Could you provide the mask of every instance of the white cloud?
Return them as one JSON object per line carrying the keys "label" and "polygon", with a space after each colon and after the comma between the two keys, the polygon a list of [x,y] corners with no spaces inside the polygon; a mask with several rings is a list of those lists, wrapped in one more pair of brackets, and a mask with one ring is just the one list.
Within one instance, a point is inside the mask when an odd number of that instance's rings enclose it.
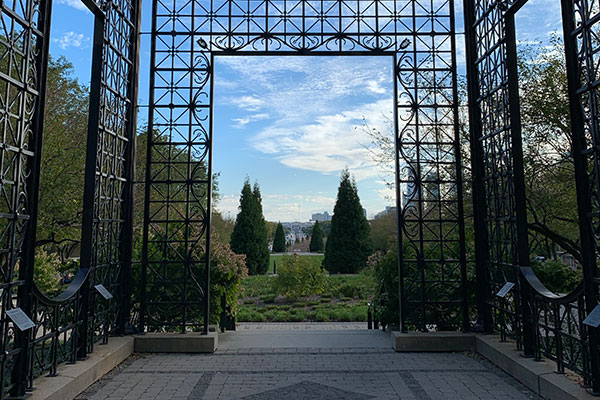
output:
{"label": "white cloud", "polygon": [[235,118],[231,121],[237,122],[234,126],[241,128],[245,126],[250,123],[262,120],[267,119],[269,118],[269,114],[265,113],[260,113],[258,114],[248,115],[248,116],[240,118]]}
{"label": "white cloud", "polygon": [[380,83],[374,80],[370,80],[368,81],[367,82],[367,88],[372,92],[378,94],[385,94],[387,90],[383,87],[380,84]]}
{"label": "white cloud", "polygon": [[81,0],[58,0],[58,4],[63,4],[81,11],[87,11],[88,9],[83,3]]}
{"label": "white cloud", "polygon": [[239,195],[221,195],[218,202],[215,206],[216,209],[223,214],[226,218],[233,218],[237,215],[239,204]]}
{"label": "white cloud", "polygon": [[[298,194],[263,194],[262,201],[265,219],[271,221],[282,221],[309,220],[313,213],[320,212],[327,210],[331,213],[335,202],[335,198],[320,195]],[[239,200],[239,195],[223,195],[215,208],[228,218],[235,218],[238,212]]]}
{"label": "white cloud", "polygon": [[256,97],[250,96],[240,96],[242,97],[237,97],[230,100],[232,104],[241,109],[249,111],[259,111],[262,106],[264,102],[262,99]]}
{"label": "white cloud", "polygon": [[70,31],[64,34],[58,38],[54,38],[53,41],[58,44],[61,49],[65,50],[72,47],[75,48],[80,48],[89,41],[88,37],[81,33],[77,33]]}
{"label": "white cloud", "polygon": [[[217,59],[217,83],[228,90],[223,93],[240,92],[245,94],[234,99],[227,95],[217,99],[217,103],[234,105],[239,108],[252,111],[267,110],[272,117],[303,123],[315,116],[339,111],[340,105],[352,96],[364,97],[370,101],[392,97],[391,72],[392,64],[391,59],[374,57],[325,57],[316,59],[312,57],[222,57]],[[226,76],[235,76],[235,79],[218,79],[224,71]]]}
{"label": "white cloud", "polygon": [[347,165],[356,179],[360,180],[377,176],[380,172],[375,162],[371,159],[369,151],[364,144],[368,140],[357,127],[363,125],[363,119],[369,127],[377,129],[384,133],[389,131],[387,115],[391,112],[391,100],[380,100],[373,103],[361,105],[350,110],[328,115],[322,115],[315,118],[314,122],[302,125],[290,124],[281,121],[268,127],[252,138],[251,143],[254,148],[261,152],[274,155],[281,163],[289,167],[335,175]]}

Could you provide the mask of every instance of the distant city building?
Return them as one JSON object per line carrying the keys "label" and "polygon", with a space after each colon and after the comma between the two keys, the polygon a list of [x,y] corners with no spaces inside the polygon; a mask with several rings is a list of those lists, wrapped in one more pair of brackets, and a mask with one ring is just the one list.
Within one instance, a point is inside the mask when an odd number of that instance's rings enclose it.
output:
{"label": "distant city building", "polygon": [[282,226],[283,226],[286,232],[286,242],[291,244],[295,244],[296,242],[301,241],[307,238],[307,234],[305,233],[308,229],[310,227],[315,223],[311,222],[300,222],[297,221],[293,222],[282,222]]}
{"label": "distant city building", "polygon": [[376,219],[381,218],[396,213],[396,207],[394,206],[386,206],[386,209],[378,213],[373,217]]}
{"label": "distant city building", "polygon": [[364,217],[366,218],[367,216],[367,210],[364,208],[362,208]]}
{"label": "distant city building", "polygon": [[[316,222],[317,221],[321,222],[326,221],[330,221],[331,219],[331,215],[326,211],[322,212],[324,213],[318,213],[312,214],[312,216],[311,220]],[[365,212],[366,214],[366,210],[363,209]]]}

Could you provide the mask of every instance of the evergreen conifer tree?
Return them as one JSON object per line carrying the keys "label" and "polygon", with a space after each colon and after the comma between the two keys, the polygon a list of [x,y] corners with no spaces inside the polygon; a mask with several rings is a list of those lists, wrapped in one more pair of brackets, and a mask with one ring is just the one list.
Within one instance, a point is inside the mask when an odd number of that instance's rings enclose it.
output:
{"label": "evergreen conifer tree", "polygon": [[319,221],[316,221],[312,229],[311,238],[309,246],[309,252],[321,252],[324,250],[323,235],[324,237],[323,231],[320,226]]}
{"label": "evergreen conifer tree", "polygon": [[330,273],[355,273],[365,267],[367,258],[372,252],[372,248],[369,225],[363,213],[363,209],[360,203],[355,182],[350,176],[347,167],[342,173],[337,198],[331,223],[331,230],[325,247],[324,266]]}
{"label": "evergreen conifer tree", "polygon": [[273,252],[285,252],[286,248],[285,235],[283,227],[281,223],[279,222],[276,228],[274,236],[273,247]]}
{"label": "evergreen conifer tree", "polygon": [[238,254],[245,254],[248,270],[250,275],[260,274],[264,274],[268,267],[269,255],[266,224],[262,212],[261,196],[258,184],[254,184],[254,191],[251,187],[247,177],[241,192],[239,212],[236,218],[236,222],[231,236],[230,245],[232,250]]}

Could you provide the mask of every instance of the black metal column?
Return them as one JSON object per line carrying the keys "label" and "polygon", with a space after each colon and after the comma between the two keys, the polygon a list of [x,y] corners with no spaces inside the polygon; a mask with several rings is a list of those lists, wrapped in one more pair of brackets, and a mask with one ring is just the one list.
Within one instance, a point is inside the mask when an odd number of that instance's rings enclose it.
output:
{"label": "black metal column", "polygon": [[92,295],[91,288],[93,281],[95,247],[96,243],[95,230],[96,226],[95,215],[97,201],[96,197],[100,195],[97,183],[96,170],[97,166],[100,119],[100,111],[103,59],[104,35],[104,19],[102,15],[95,15],[92,60],[92,67],[90,89],[90,99],[87,137],[84,188],[80,266],[81,269],[87,270],[87,278],[81,289],[82,301],[79,318],[81,322],[77,336],[78,358],[85,358],[88,351],[90,335],[89,330],[89,317],[92,309],[90,304]]}
{"label": "black metal column", "polygon": [[484,172],[483,161],[483,149],[481,143],[481,109],[477,100],[479,96],[479,75],[475,62],[478,58],[476,42],[476,33],[474,28],[475,20],[475,0],[464,0],[465,39],[467,76],[469,121],[469,132],[471,155],[473,217],[474,223],[475,258],[476,282],[476,300],[478,316],[478,320],[474,330],[490,333],[493,331],[493,323],[489,297],[491,290],[489,286],[489,246],[486,216],[486,196],[483,181]]}
{"label": "black metal column", "polygon": [[[44,35],[38,36],[36,41],[30,31],[26,39],[27,46],[34,46],[40,50],[35,62],[35,69],[38,73],[36,82],[40,92],[35,103],[35,120],[30,140],[29,147],[35,154],[29,165],[22,165],[21,168],[30,170],[26,185],[28,189],[30,213],[27,223],[25,237],[22,252],[22,267],[19,271],[19,279],[24,282],[17,290],[18,305],[28,316],[32,316],[34,276],[35,249],[41,164],[44,124],[47,69],[48,69],[50,25],[52,8],[52,0],[41,0],[37,23],[41,28]],[[14,366],[12,375],[13,387],[11,391],[11,397],[24,397],[28,384],[28,379],[31,353],[30,344],[33,330],[29,329],[25,331],[15,330],[15,347],[20,350]],[[30,60],[26,57],[26,70],[28,70]],[[29,48],[27,52],[34,52]]]}
{"label": "black metal column", "polygon": [[117,329],[118,333],[126,333],[130,323],[131,299],[133,288],[132,272],[133,230],[135,179],[136,146],[137,130],[137,112],[139,77],[139,53],[140,41],[139,28],[141,24],[141,18],[142,0],[134,0],[138,4],[134,8],[134,14],[132,19],[136,24],[136,29],[132,30],[129,39],[130,44],[129,53],[133,59],[133,64],[129,70],[128,80],[129,86],[127,91],[129,98],[127,114],[127,126],[126,130],[128,138],[124,174],[125,184],[123,194],[123,203],[121,212],[124,223],[120,232],[119,243],[120,264],[121,264],[119,283],[120,292],[119,299],[119,311]]}
{"label": "black metal column", "polygon": [[[585,115],[582,105],[582,94],[578,93],[582,83],[579,79],[580,66],[581,61],[578,56],[577,37],[579,33],[574,19],[576,14],[573,0],[561,0],[567,79],[568,83],[570,119],[572,131],[572,154],[574,161],[580,236],[583,261],[582,265],[586,313],[591,312],[599,303],[598,295],[599,275],[597,265],[597,251],[595,239],[597,235],[593,228],[594,224],[592,206],[592,183],[588,174],[592,163],[588,163],[589,152],[587,151],[585,126],[584,121],[589,117]],[[600,393],[600,329],[583,325],[584,334],[587,334],[591,381],[591,388],[593,392]],[[598,151],[597,143],[594,143],[594,150]],[[583,46],[588,46],[587,41]]]}
{"label": "black metal column", "polygon": [[[524,174],[519,93],[518,66],[514,17],[514,12],[507,12],[505,16],[506,56],[506,64],[508,75],[509,110],[510,118],[510,129],[512,148],[511,154],[513,169],[512,182],[515,204],[516,243],[517,261],[520,267],[526,267],[530,266],[529,255],[528,232]],[[533,322],[534,310],[532,290],[524,276],[519,272],[521,307],[520,313],[522,317],[523,335],[523,348],[525,356],[530,357],[534,356],[535,339],[536,335]]]}

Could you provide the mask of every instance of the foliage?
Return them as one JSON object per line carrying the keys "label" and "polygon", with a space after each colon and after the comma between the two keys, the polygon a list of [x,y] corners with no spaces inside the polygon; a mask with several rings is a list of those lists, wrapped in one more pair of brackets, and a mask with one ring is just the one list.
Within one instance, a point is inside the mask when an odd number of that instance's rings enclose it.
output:
{"label": "foliage", "polygon": [[210,320],[212,324],[217,322],[222,311],[221,300],[222,296],[225,296],[226,302],[231,308],[231,313],[234,317],[237,312],[238,299],[241,289],[241,280],[248,276],[248,270],[246,266],[244,255],[239,255],[233,252],[229,245],[219,240],[216,234],[211,234],[210,264],[210,281],[211,285],[210,298]]}
{"label": "foliage", "polygon": [[262,214],[262,209],[260,191],[257,183],[254,187],[253,191],[247,178],[241,192],[239,212],[236,218],[236,222],[231,237],[231,248],[236,254],[246,254],[246,264],[251,275],[260,274],[264,274],[268,268],[269,254],[266,227],[264,218]]}
{"label": "foliage", "polygon": [[324,249],[324,244],[323,242],[324,234],[319,221],[316,221],[312,228],[311,238],[309,246],[309,252],[322,252]]}
{"label": "foliage", "polygon": [[334,298],[351,298],[371,301],[375,294],[375,276],[371,270],[366,268],[358,274],[346,275],[332,275],[328,277],[326,289],[321,297],[328,296]]}
{"label": "foliage", "polygon": [[285,237],[284,230],[282,224],[279,222],[277,225],[275,232],[273,243],[273,252],[285,252],[286,248]]}
{"label": "foliage", "polygon": [[34,268],[34,281],[37,287],[41,292],[51,296],[57,294],[61,287],[61,277],[60,273],[62,264],[60,257],[55,253],[49,253],[43,250],[38,250],[35,255]]}
{"label": "foliage", "polygon": [[[276,264],[278,269],[281,264],[282,258],[288,256],[285,254],[271,254],[269,264],[268,273],[274,273],[274,264]],[[299,257],[305,258],[312,263],[319,267],[322,267],[323,254],[311,255],[300,255]]]}
{"label": "foliage", "polygon": [[63,260],[69,257],[79,244],[81,233],[81,223],[83,204],[83,188],[88,116],[88,89],[73,77],[73,65],[61,56],[59,59],[50,58],[46,86],[46,107],[45,111],[40,183],[39,210],[37,226],[37,246],[51,252],[59,252]]}
{"label": "foliage", "polygon": [[218,211],[213,208],[211,218],[211,232],[216,233],[216,237],[219,242],[225,244],[225,243],[229,244],[231,235],[233,231],[235,224],[235,220],[231,219],[225,217]]}
{"label": "foliage", "polygon": [[385,252],[396,249],[397,245],[397,229],[396,212],[390,213],[370,221],[371,239],[375,250],[383,251]]}
{"label": "foliage", "polygon": [[[234,253],[228,244],[219,239],[217,233],[213,232],[211,236],[210,275],[210,323],[218,323],[221,310],[221,297],[225,295],[226,305],[230,306],[233,316],[237,311],[238,300],[241,290],[241,279],[247,277],[248,272],[245,262],[245,256]],[[148,253],[155,259],[174,259],[173,255],[185,254],[185,245],[184,240],[170,246],[162,246],[159,237],[154,234],[148,240]],[[167,291],[170,286],[152,280],[154,275],[148,273],[147,294],[154,301],[170,301],[181,293],[178,285],[173,285],[174,292]],[[185,273],[185,267],[183,262],[170,262],[164,269],[164,274],[174,282],[182,281]],[[173,312],[161,315],[166,323],[180,322],[184,312],[179,308],[174,308]],[[170,238],[179,237],[185,231],[176,224],[172,224],[169,229]],[[141,263],[134,263],[132,267],[133,278],[138,283],[141,278]],[[192,257],[198,260],[205,259],[204,249],[199,246],[193,250]],[[203,315],[200,311],[197,315],[187,316],[188,322],[195,321],[199,324],[203,323]],[[139,286],[137,284],[133,294],[133,303],[139,306],[140,297]],[[136,258],[141,259],[142,247],[140,242],[136,242]],[[198,284],[203,285],[204,270],[197,271],[199,280]]]}
{"label": "foliage", "polygon": [[538,278],[548,289],[555,293],[565,294],[570,292],[575,289],[582,279],[582,274],[581,269],[575,270],[564,264],[559,260],[551,259],[540,263],[538,262],[534,262],[532,267]]}
{"label": "foliage", "polygon": [[532,254],[544,256],[548,258],[557,258],[560,248],[568,251],[581,261],[573,159],[571,155],[571,135],[565,61],[562,41],[557,37],[552,37],[548,46],[519,46],[520,99],[528,220],[530,231],[530,245]]}
{"label": "foliage", "polygon": [[[556,259],[561,249],[569,252],[579,261],[581,260],[573,160],[571,153],[571,137],[564,49],[561,38],[552,37],[550,43],[518,44],[519,89],[521,113],[526,200],[529,234],[530,253],[532,257],[538,255]],[[465,214],[468,260],[473,258],[472,188],[470,182],[470,156],[468,142],[466,106],[466,85],[464,81],[459,87],[459,108],[461,112],[459,125],[461,140],[460,146],[463,164]],[[395,154],[393,128],[393,118],[388,118],[389,129],[382,131],[364,125],[361,130],[370,140],[369,150],[373,161],[378,164],[383,179],[390,188],[394,188],[394,160]],[[386,250],[384,235],[372,234],[374,245],[377,249]],[[372,231],[380,229],[371,222]]]}
{"label": "foliage", "polygon": [[383,325],[392,325],[399,324],[399,292],[398,261],[397,252],[391,251],[385,254],[379,250],[370,256],[368,262],[369,267],[374,271],[378,287],[376,291],[375,302],[376,313],[379,320]]}
{"label": "foliage", "polygon": [[325,288],[326,278],[326,273],[323,269],[306,259],[295,254],[291,256],[284,256],[281,263],[278,267],[278,274],[273,281],[273,291],[278,294],[282,295],[289,299],[295,299],[322,293]]}
{"label": "foliage", "polygon": [[[237,320],[241,322],[246,321],[260,322],[267,321],[271,322],[330,321],[366,321],[367,313],[367,303],[373,296],[375,289],[375,282],[374,277],[370,270],[363,270],[361,274],[349,275],[327,275],[324,291],[319,295],[313,295],[302,301],[296,299],[288,300],[275,294],[272,282],[277,278],[273,276],[252,276],[242,279],[242,292]],[[310,260],[311,256],[298,256]],[[345,296],[351,293],[355,296]]]}
{"label": "foliage", "polygon": [[331,273],[356,273],[365,266],[366,261],[372,250],[369,224],[364,216],[355,181],[351,178],[347,168],[342,173],[331,225],[331,231],[328,237],[325,249],[324,266]]}

